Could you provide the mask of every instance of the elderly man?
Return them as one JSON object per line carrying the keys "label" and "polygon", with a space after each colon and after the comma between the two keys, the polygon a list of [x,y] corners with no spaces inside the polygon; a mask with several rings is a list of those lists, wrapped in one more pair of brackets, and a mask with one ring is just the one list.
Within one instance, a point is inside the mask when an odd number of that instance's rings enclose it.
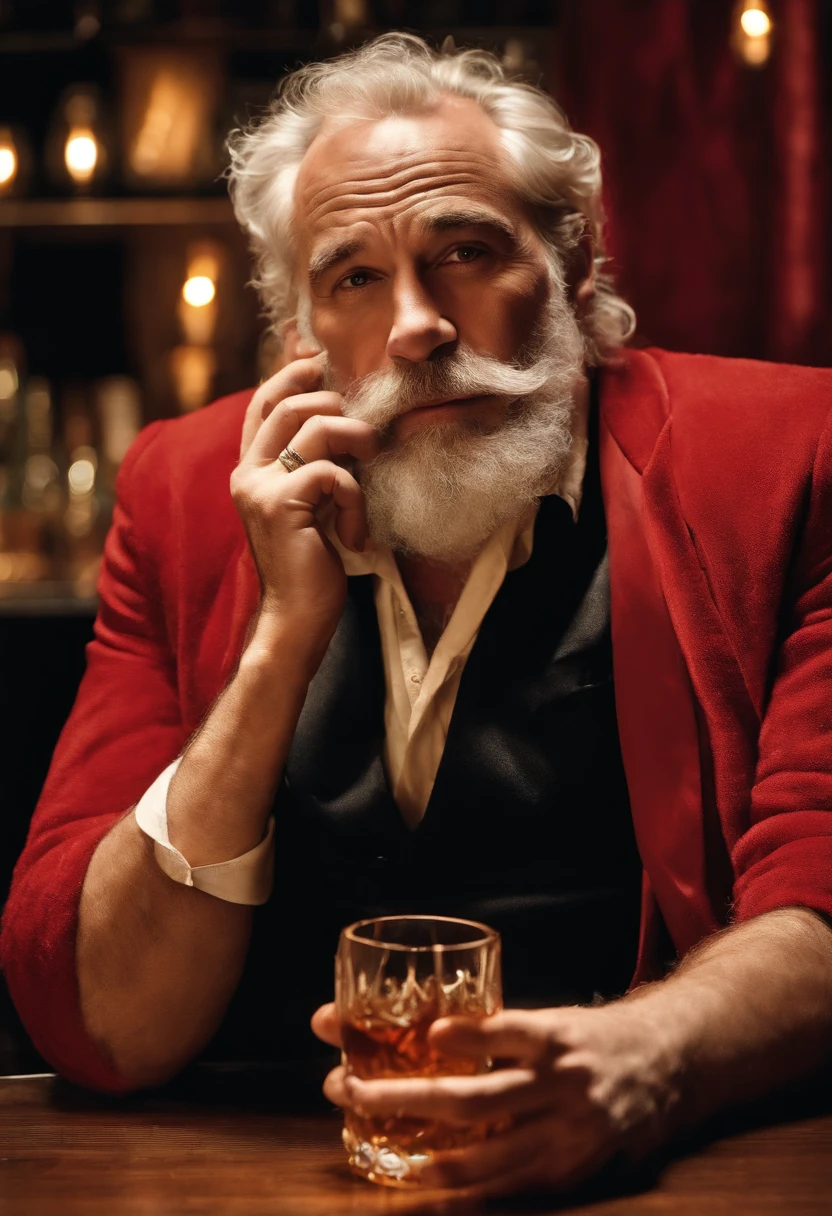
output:
{"label": "elderly man", "polygon": [[232,140],[231,183],[238,216],[252,237],[264,303],[286,330],[291,362],[259,389],[143,432],[124,464],[87,674],[37,812],[4,919],[3,958],[11,991],[38,1047],[69,1078],[113,1091],[163,1082],[205,1050],[275,1056],[291,1048],[310,1013],[319,1038],[338,1043],[329,990],[335,935],[346,921],[388,910],[475,915],[504,933],[507,1011],[479,1024],[452,1018],[433,1027],[436,1045],[511,1065],[487,1076],[357,1083],[336,1068],[325,1084],[332,1101],[372,1111],[504,1122],[488,1143],[438,1155],[425,1181],[495,1192],[574,1185],[615,1156],[636,1158],[721,1108],[800,1083],[827,1064],[832,1036],[832,724],[828,693],[832,662],[832,378],[824,372],[623,349],[633,316],[602,273],[599,154],[538,91],[506,81],[494,58],[475,52],[435,54],[416,38],[390,34],[348,57],[295,73],[262,124]]}

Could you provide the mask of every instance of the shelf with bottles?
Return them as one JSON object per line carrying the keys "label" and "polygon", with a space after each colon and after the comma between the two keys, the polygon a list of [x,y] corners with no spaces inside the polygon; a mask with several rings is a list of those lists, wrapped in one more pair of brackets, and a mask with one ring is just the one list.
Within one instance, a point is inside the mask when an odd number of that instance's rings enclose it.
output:
{"label": "shelf with bottles", "polygon": [[26,21],[24,5],[7,6],[0,0],[0,53],[4,62],[4,96],[0,108],[0,198],[35,199],[96,197],[129,201],[142,195],[219,197],[222,193],[221,171],[226,162],[225,139],[229,130],[250,120],[268,104],[281,77],[302,61],[328,58],[389,29],[414,28],[438,45],[450,34],[457,44],[497,49],[509,71],[538,79],[546,59],[553,21],[551,0],[428,0],[320,0],[316,5],[294,0],[214,2],[206,7],[191,3],[146,4],[140,19],[138,0],[112,5],[76,0],[73,18],[52,31]]}
{"label": "shelf with bottles", "polygon": [[66,384],[58,394],[46,378],[26,375],[24,355],[19,342],[9,334],[0,336],[0,605],[0,611],[21,610],[23,600],[35,610],[62,600],[80,610],[93,602],[103,542],[112,512],[116,471],[140,424],[141,413],[137,387],[128,377],[109,377],[92,384]]}

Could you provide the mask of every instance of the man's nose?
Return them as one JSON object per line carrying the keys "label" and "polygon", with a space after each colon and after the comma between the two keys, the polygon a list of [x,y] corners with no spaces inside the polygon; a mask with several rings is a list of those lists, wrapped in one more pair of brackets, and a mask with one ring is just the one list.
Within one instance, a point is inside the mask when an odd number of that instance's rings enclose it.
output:
{"label": "man's nose", "polygon": [[394,314],[387,345],[387,357],[399,357],[414,362],[424,361],[439,347],[455,341],[458,335],[455,325],[440,313],[436,302],[421,282],[414,280],[398,287],[394,296]]}

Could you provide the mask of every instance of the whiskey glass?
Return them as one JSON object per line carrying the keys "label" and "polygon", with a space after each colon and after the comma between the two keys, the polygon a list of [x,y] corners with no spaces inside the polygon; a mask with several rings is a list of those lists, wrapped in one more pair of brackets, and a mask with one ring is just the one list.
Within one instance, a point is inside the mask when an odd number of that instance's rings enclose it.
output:
{"label": "whiskey glass", "polygon": [[[454,918],[415,915],[377,918],[356,923],[342,930],[336,960],[336,1006],[342,1033],[342,1061],[348,1073],[362,1079],[475,1075],[491,1066],[474,1059],[443,1054],[428,1044],[428,1029],[436,1019],[451,1015],[486,1017],[502,1008],[499,934],[484,924]],[[482,1140],[489,1131],[486,1123],[465,1127],[405,1116],[361,1116],[349,1108],[345,1114],[344,1143],[352,1169],[373,1183],[403,1187],[419,1184],[421,1171],[434,1152]]]}

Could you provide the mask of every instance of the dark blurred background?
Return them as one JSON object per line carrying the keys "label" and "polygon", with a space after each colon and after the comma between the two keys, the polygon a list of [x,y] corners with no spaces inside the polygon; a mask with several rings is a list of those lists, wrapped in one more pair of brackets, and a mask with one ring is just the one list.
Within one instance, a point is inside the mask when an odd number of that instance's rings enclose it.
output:
{"label": "dark blurred background", "polygon": [[[832,2],[824,0],[290,0],[0,0],[0,714],[0,905],[59,732],[77,690],[95,609],[94,585],[119,462],[140,425],[199,407],[218,395],[246,387],[274,369],[280,353],[258,315],[244,242],[236,229],[222,178],[225,135],[265,106],[283,73],[305,60],[330,56],[387,28],[494,49],[509,70],[553,92],[575,127],[592,135],[603,147],[612,267],[640,319],[636,342],[692,351],[823,365],[832,363],[830,205]],[[43,1068],[17,1025],[7,997],[0,990],[0,1073]]]}

